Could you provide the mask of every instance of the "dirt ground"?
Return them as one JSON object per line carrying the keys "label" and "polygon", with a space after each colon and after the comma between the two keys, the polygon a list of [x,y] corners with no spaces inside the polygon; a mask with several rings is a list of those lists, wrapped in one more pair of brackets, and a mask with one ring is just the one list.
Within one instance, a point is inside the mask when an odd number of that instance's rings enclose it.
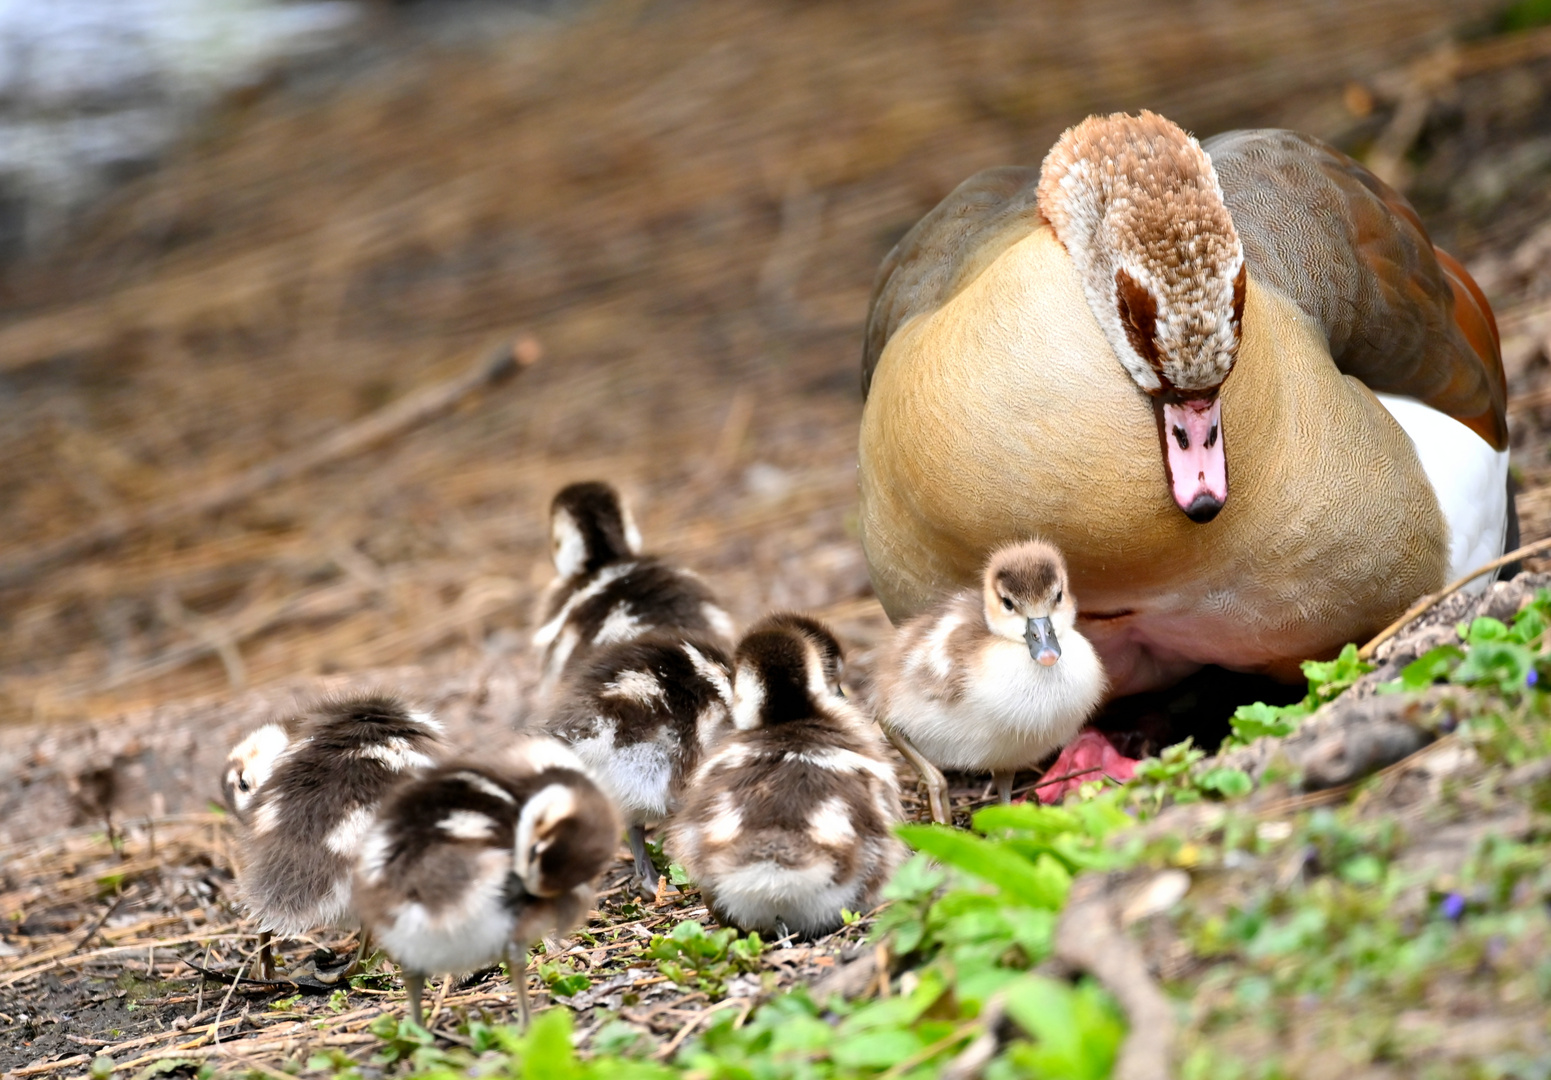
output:
{"label": "dirt ground", "polygon": [[[520,724],[527,711],[526,611],[550,574],[543,558],[547,496],[566,481],[601,475],[629,492],[649,545],[712,579],[741,623],[774,606],[810,609],[833,621],[861,661],[887,631],[853,533],[860,335],[873,269],[895,240],[958,181],[989,164],[1037,161],[1062,127],[1091,111],[1152,106],[1202,134],[1245,124],[1298,126],[1363,157],[1410,193],[1437,241],[1465,259],[1493,301],[1503,333],[1524,540],[1551,536],[1551,34],[1504,30],[1495,3],[1191,4],[1189,19],[1156,4],[986,5],[969,15],[944,3],[818,5],[609,3],[499,41],[449,46],[384,20],[377,39],[350,70],[292,72],[230,106],[183,155],[126,188],[53,257],[6,268],[0,288],[0,759],[9,764],[0,868],[0,1070],[72,1076],[105,1046],[120,1064],[171,1050],[208,1056],[218,1030],[234,1060],[283,1062],[326,1015],[337,1050],[373,1043],[369,1023],[399,999],[387,980],[340,996],[202,986],[183,962],[232,967],[252,945],[229,909],[230,853],[218,820],[203,812],[230,735],[291,695],[357,678],[388,680],[454,708],[467,734]],[[245,470],[347,433],[523,334],[543,351],[531,368],[433,418],[206,513],[161,514],[171,501],[228,485]],[[694,914],[693,896],[638,909],[609,893],[598,940],[570,959],[662,1049],[712,1006],[610,965],[609,944]],[[183,739],[187,767],[143,773],[133,791],[55,768],[63,747],[123,745],[124,730],[144,744]],[[818,978],[861,939],[861,926],[823,944],[775,952],[764,971],[778,983]],[[444,1006],[504,1010],[498,978],[451,988]]]}

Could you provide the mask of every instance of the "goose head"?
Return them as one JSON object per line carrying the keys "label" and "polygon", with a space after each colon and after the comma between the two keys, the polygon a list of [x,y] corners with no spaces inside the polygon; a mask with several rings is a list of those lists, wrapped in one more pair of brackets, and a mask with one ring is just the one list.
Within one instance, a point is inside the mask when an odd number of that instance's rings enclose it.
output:
{"label": "goose head", "polygon": [[1046,667],[1054,666],[1061,658],[1060,634],[1075,634],[1076,605],[1069,588],[1064,560],[1057,548],[1043,542],[1031,541],[1005,547],[993,553],[988,561],[983,580],[983,595],[987,627],[993,633],[1008,640],[1025,642],[1034,661]]}
{"label": "goose head", "polygon": [[642,549],[642,536],[628,508],[613,485],[598,480],[570,484],[555,495],[551,505],[551,551],[557,573],[562,580],[583,573],[591,573],[608,564],[638,556]]}
{"label": "goose head", "polygon": [[1192,520],[1201,524],[1215,518],[1228,497],[1228,473],[1219,390],[1232,371],[1239,350],[1246,283],[1244,253],[1211,161],[1194,138],[1160,115],[1144,111],[1138,116],[1092,117],[1065,132],[1043,161],[1037,195],[1040,212],[1068,253],[1079,273],[1087,302],[1121,365],[1153,404],[1168,487],[1175,504]]}

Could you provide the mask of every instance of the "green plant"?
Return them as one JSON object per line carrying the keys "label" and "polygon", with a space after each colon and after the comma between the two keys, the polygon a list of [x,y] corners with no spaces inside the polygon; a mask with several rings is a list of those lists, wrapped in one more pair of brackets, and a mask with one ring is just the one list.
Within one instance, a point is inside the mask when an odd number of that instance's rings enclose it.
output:
{"label": "green plant", "polygon": [[1259,738],[1284,736],[1294,731],[1304,718],[1341,694],[1365,674],[1373,670],[1373,666],[1358,658],[1356,646],[1348,642],[1335,659],[1328,661],[1306,661],[1300,666],[1308,682],[1308,690],[1304,700],[1288,706],[1271,706],[1261,702],[1238,707],[1230,721],[1233,733],[1224,744],[1224,749],[1247,744]]}
{"label": "green plant", "polygon": [[758,971],[764,944],[757,932],[741,937],[735,928],[722,928],[708,933],[697,921],[680,922],[668,935],[655,935],[644,953],[646,957],[658,961],[658,971],[679,985],[700,990],[714,999],[725,994],[725,980],[734,974]]}

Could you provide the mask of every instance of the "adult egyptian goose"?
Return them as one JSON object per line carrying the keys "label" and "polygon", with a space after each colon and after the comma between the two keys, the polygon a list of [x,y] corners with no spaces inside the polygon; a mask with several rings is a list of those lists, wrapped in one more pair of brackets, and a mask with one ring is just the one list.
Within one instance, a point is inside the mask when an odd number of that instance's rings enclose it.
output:
{"label": "adult egyptian goose", "polygon": [[555,495],[551,508],[551,546],[556,578],[540,598],[532,644],[541,654],[542,666],[539,699],[548,702],[562,678],[579,669],[593,650],[660,630],[675,630],[711,640],[726,650],[732,647],[736,627],[701,578],[660,558],[642,555],[642,537],[628,508],[614,487],[599,480],[570,484]]}
{"label": "adult egyptian goose", "polygon": [[1106,683],[1103,669],[1093,647],[1075,627],[1077,611],[1061,553],[1047,543],[1028,541],[996,550],[988,559],[980,589],[957,591],[902,626],[878,663],[875,694],[879,724],[926,783],[933,821],[949,823],[943,768],[993,772],[1003,802],[1009,800],[1013,776],[1019,769],[1030,768],[1072,740],[1103,699]]}
{"label": "adult egyptian goose", "polygon": [[324,700],[291,719],[263,725],[234,748],[224,779],[239,827],[238,893],[242,905],[259,924],[262,944],[260,962],[265,978],[272,977],[268,935],[298,936],[319,927],[355,924],[351,883],[360,845],[382,798],[407,772],[429,766],[444,748],[441,725],[431,716],[388,694],[364,694]]}
{"label": "adult egyptian goose", "polygon": [[546,934],[565,932],[584,917],[593,903],[593,882],[613,858],[620,826],[617,813],[572,753],[553,739],[529,738],[484,761],[452,761],[405,782],[386,799],[361,848],[355,891],[364,926],[404,970],[412,1021],[421,1024],[421,997],[426,974],[472,970],[506,958],[523,1028],[527,1028],[526,955],[529,945]]}
{"label": "adult egyptian goose", "polygon": [[661,630],[638,639],[612,644],[591,653],[586,663],[566,680],[561,697],[542,729],[570,746],[622,811],[635,864],[635,886],[645,895],[654,895],[658,878],[646,846],[646,826],[665,820],[679,806],[690,774],[727,726],[731,696],[729,659],[716,641]]}
{"label": "adult egyptian goose", "polygon": [[967,180],[909,233],[882,263],[871,304],[862,371],[866,401],[860,436],[861,528],[876,591],[896,622],[928,608],[944,591],[974,582],[989,550],[1026,535],[1041,535],[1066,553],[1083,618],[1118,695],[1164,686],[1206,663],[1296,679],[1298,662],[1371,635],[1422,594],[1501,552],[1515,526],[1507,489],[1505,390],[1494,321],[1483,296],[1456,261],[1434,248],[1406,200],[1346,156],[1308,136],[1277,130],[1229,132],[1201,144],[1159,115],[1093,117],[1064,133],[1040,169],[994,168]]}
{"label": "adult egyptian goose", "polygon": [[831,689],[821,637],[834,642],[833,633],[778,619],[756,627],[739,643],[734,662],[733,727],[695,771],[682,807],[670,823],[665,847],[699,886],[711,913],[721,922],[744,929],[810,937],[821,935],[842,926],[844,910],[867,911],[904,852],[891,830],[901,817],[897,780],[875,726]]}

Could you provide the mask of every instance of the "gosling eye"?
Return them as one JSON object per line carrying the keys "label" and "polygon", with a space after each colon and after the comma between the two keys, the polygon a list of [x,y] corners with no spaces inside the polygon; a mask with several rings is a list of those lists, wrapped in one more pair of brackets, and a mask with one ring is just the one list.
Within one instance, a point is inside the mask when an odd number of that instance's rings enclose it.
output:
{"label": "gosling eye", "polygon": [[1010,612],[1014,610],[1014,604],[1012,600],[1005,596],[1001,596],[1001,602],[1004,609]]}
{"label": "gosling eye", "polygon": [[239,791],[246,793],[250,790],[250,784],[248,780],[245,776],[239,776],[236,785]]}
{"label": "gosling eye", "polygon": [[1058,591],[1053,602],[1057,605],[1061,604],[1064,594],[1064,590],[1058,590]]}

